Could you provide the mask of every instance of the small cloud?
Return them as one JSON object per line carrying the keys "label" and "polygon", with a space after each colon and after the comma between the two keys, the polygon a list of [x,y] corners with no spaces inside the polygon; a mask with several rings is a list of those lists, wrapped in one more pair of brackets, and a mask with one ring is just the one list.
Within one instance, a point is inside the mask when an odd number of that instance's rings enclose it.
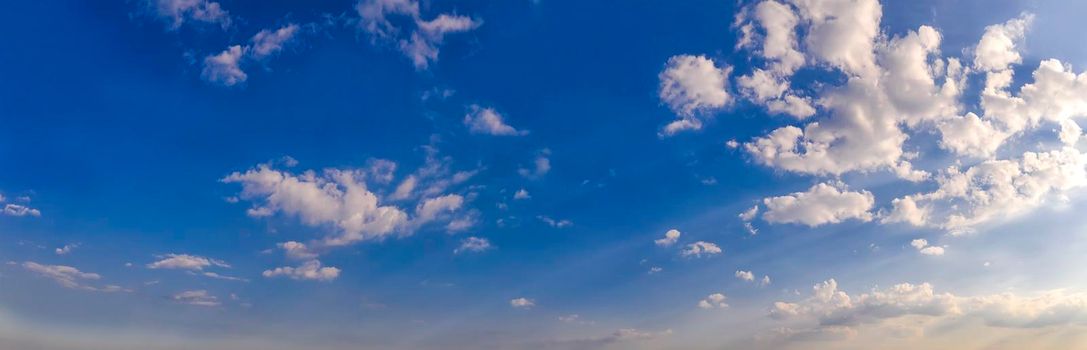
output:
{"label": "small cloud", "polygon": [[504,117],[492,108],[484,108],[477,105],[473,105],[469,107],[469,113],[465,115],[463,123],[468,127],[470,132],[474,134],[482,134],[500,136],[511,136],[526,135],[528,131],[519,131],[504,122]]}
{"label": "small cloud", "polygon": [[199,306],[212,307],[221,305],[217,297],[209,294],[206,290],[192,290],[188,291],[183,291],[172,296],[172,299],[176,302],[184,304]]}
{"label": "small cloud", "polygon": [[709,295],[698,303],[698,307],[704,309],[727,308],[730,306],[726,302],[727,297],[721,293],[715,293]]}
{"label": "small cloud", "polygon": [[530,309],[536,305],[534,300],[522,297],[520,298],[513,299],[509,301],[511,307],[519,309]]}
{"label": "small cloud", "polygon": [[460,246],[454,250],[454,254],[459,254],[465,252],[479,253],[493,248],[490,242],[485,238],[473,237],[469,237],[463,240],[462,239]]}
{"label": "small cloud", "polygon": [[666,247],[674,245],[677,242],[681,235],[681,232],[675,229],[671,229],[666,232],[663,238],[654,240],[654,242],[657,246]]}
{"label": "small cloud", "polygon": [[938,246],[930,246],[927,240],[923,239],[913,239],[910,244],[912,246],[922,254],[924,255],[937,256],[943,255],[945,252],[945,248]]}
{"label": "small cloud", "polygon": [[704,255],[715,255],[720,254],[724,251],[713,243],[703,241],[699,241],[688,245],[685,249],[681,251],[681,255],[687,257],[701,257]]}
{"label": "small cloud", "polygon": [[166,254],[158,256],[159,260],[147,265],[149,269],[180,269],[200,271],[207,267],[213,266],[230,268],[231,266],[222,261],[205,257],[185,254]]}
{"label": "small cloud", "polygon": [[67,244],[63,246],[55,249],[55,253],[58,255],[65,255],[71,252],[71,251],[79,246],[79,244]]}
{"label": "small cloud", "polygon": [[530,199],[531,197],[527,190],[526,190],[522,188],[515,193],[513,198],[517,200]]}
{"label": "small cloud", "polygon": [[559,220],[554,219],[547,216],[537,216],[538,219],[552,227],[559,228],[564,228],[574,225],[571,221],[563,219]]}
{"label": "small cloud", "polygon": [[269,270],[265,270],[262,274],[264,277],[269,278],[284,276],[294,280],[310,280],[322,282],[327,282],[335,279],[340,275],[341,270],[335,267],[323,267],[320,261],[314,259],[302,263],[300,266],[296,267],[284,266],[286,267],[279,267]]}

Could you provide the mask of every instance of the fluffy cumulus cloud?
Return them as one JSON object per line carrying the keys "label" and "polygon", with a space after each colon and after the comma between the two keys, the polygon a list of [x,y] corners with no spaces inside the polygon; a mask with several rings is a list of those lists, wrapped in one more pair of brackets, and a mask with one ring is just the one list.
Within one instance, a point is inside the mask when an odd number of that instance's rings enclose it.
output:
{"label": "fluffy cumulus cloud", "polygon": [[[908,182],[924,182],[934,190],[891,199],[890,208],[873,215],[874,200],[867,191],[850,192],[837,185],[820,185],[806,193],[807,204],[798,194],[767,199],[762,217],[769,222],[791,222],[814,226],[851,219],[870,220],[878,217],[880,223],[905,223],[963,232],[998,218],[1014,217],[1051,202],[1062,201],[1085,182],[1083,155],[1076,147],[1083,132],[1077,120],[1087,116],[1087,74],[1074,72],[1070,66],[1055,59],[1041,60],[1030,79],[1014,88],[1016,66],[1023,63],[1022,47],[1034,17],[1028,14],[986,27],[976,46],[957,57],[941,51],[943,36],[938,29],[923,25],[899,35],[881,31],[882,7],[878,0],[764,0],[747,3],[739,12],[733,27],[741,34],[737,49],[759,58],[753,67],[735,78],[742,98],[766,107],[769,112],[804,111],[790,114],[806,120],[802,123],[781,126],[741,145],[754,162],[774,169],[836,179],[846,173],[886,171]],[[841,76],[832,81],[818,81],[812,86],[793,87],[792,75],[805,68],[828,69]],[[967,96],[966,82],[972,75],[984,78],[976,96]],[[907,148],[907,140],[932,141],[935,147],[917,147],[930,155]],[[926,160],[924,170],[913,166],[916,159]],[[800,108],[800,101],[812,101],[811,108]],[[815,198],[839,200],[833,206]],[[793,108],[784,108],[790,98],[797,102]],[[932,254],[942,247],[927,247]]]}
{"label": "fluffy cumulus cloud", "polygon": [[[432,63],[438,60],[439,48],[448,34],[468,32],[481,26],[483,21],[460,15],[443,13],[429,20],[422,18],[419,2],[415,0],[360,0],[355,7],[359,17],[358,28],[371,36],[373,42],[394,42],[403,54],[411,60],[417,69],[426,69]],[[396,23],[404,23],[409,25],[400,26]]]}
{"label": "fluffy cumulus cloud", "polygon": [[230,26],[232,21],[228,12],[217,2],[205,0],[147,0],[146,4],[150,13],[162,19],[166,22],[168,30],[177,30],[187,22],[193,22],[219,25],[225,30]]}
{"label": "fluffy cumulus cloud", "polygon": [[761,217],[766,221],[772,223],[792,223],[806,225],[812,227],[830,223],[836,223],[851,219],[866,221],[871,220],[873,216],[870,211],[874,204],[874,196],[869,192],[865,191],[855,192],[849,191],[839,184],[820,183],[812,187],[808,191],[793,193],[789,195],[767,198],[762,201],[767,210]]}
{"label": "fluffy cumulus cloud", "polygon": [[492,108],[486,108],[475,105],[469,107],[469,112],[465,117],[463,122],[468,127],[470,132],[477,134],[483,134],[501,136],[505,136],[526,135],[527,131],[519,131],[506,123],[503,116]]}
{"label": "fluffy cumulus cloud", "polygon": [[701,129],[705,119],[715,111],[724,108],[732,101],[732,97],[728,90],[728,77],[731,71],[731,67],[719,68],[714,61],[704,56],[681,55],[670,58],[665,68],[659,75],[660,84],[659,99],[681,118],[666,125],[659,133],[663,136],[670,136],[683,131]]}
{"label": "fluffy cumulus cloud", "polygon": [[34,262],[27,261],[22,264],[23,268],[31,272],[52,280],[65,288],[91,291],[106,292],[128,291],[116,285],[107,285],[99,287],[88,284],[88,282],[100,280],[101,276],[99,274],[81,271],[75,267],[60,265],[45,265]]}
{"label": "fluffy cumulus cloud", "polygon": [[918,226],[928,226],[947,229],[952,232],[968,232],[976,225],[994,220],[1019,216],[1049,202],[1062,200],[1070,191],[1087,185],[1087,158],[1075,148],[1064,147],[1060,149],[1046,152],[1025,152],[1019,159],[997,160],[988,160],[964,170],[954,166],[945,169],[936,180],[938,186],[934,191],[908,195],[895,200],[891,212],[882,220],[888,222],[903,222]]}
{"label": "fluffy cumulus cloud", "polygon": [[717,255],[722,253],[723,251],[719,246],[710,242],[698,241],[687,245],[680,253],[683,257],[699,257]]}
{"label": "fluffy cumulus cloud", "polygon": [[657,239],[653,241],[657,246],[666,247],[674,245],[677,242],[681,235],[680,231],[673,229],[666,232],[663,238]]}
{"label": "fluffy cumulus cloud", "polygon": [[775,302],[769,311],[771,317],[804,331],[848,330],[853,333],[861,325],[880,326],[894,326],[893,321],[908,318],[915,324],[923,326],[944,322],[980,321],[987,326],[1009,328],[1036,328],[1065,325],[1087,325],[1087,297],[1061,290],[1028,295],[1008,293],[974,296],[960,296],[949,293],[938,293],[933,286],[927,283],[917,284],[903,283],[882,289],[876,288],[866,293],[852,295],[840,290],[836,281],[831,279],[814,286],[810,297],[797,302]]}
{"label": "fluffy cumulus cloud", "polygon": [[469,237],[462,240],[458,248],[454,250],[454,254],[469,253],[479,253],[493,248],[489,240],[485,238],[473,237]]}
{"label": "fluffy cumulus cloud", "polygon": [[[419,198],[413,212],[386,202],[368,186],[367,179],[374,176],[372,169],[326,169],[322,172],[309,171],[299,174],[273,168],[269,165],[263,164],[244,172],[235,172],[221,180],[227,183],[237,183],[242,185],[241,199],[250,201],[255,205],[247,211],[253,217],[263,217],[278,214],[296,218],[306,225],[316,227],[327,227],[333,230],[318,243],[325,246],[340,246],[368,240],[379,240],[395,235],[409,235],[427,223],[452,219],[464,204],[464,198],[457,194],[440,194],[455,180],[440,178],[449,171],[443,162],[428,161],[426,166],[415,175],[411,188],[405,190],[398,188],[395,193],[405,192],[401,198]],[[417,181],[423,181],[425,186],[416,186]],[[389,182],[379,177],[377,183]]]}
{"label": "fluffy cumulus cloud", "polygon": [[[41,217],[41,211],[23,204],[9,203],[4,203],[9,199],[0,194],[0,214],[10,216],[21,217],[26,216]],[[24,202],[30,201],[29,197],[19,197]]]}
{"label": "fluffy cumulus cloud", "polygon": [[943,255],[945,251],[945,248],[940,246],[931,246],[926,239],[915,239],[911,241],[910,245],[916,249],[919,253],[925,255],[936,256]]}
{"label": "fluffy cumulus cloud", "polygon": [[243,65],[251,63],[261,65],[266,63],[268,59],[277,55],[292,41],[296,38],[301,28],[296,24],[289,24],[275,30],[262,30],[253,36],[248,45],[233,45],[219,53],[210,55],[204,58],[201,76],[205,81],[224,86],[233,86],[245,83],[249,76],[243,69]]}
{"label": "fluffy cumulus cloud", "polygon": [[296,267],[287,266],[279,267],[269,270],[265,270],[262,274],[265,278],[286,277],[295,280],[307,280],[325,282],[331,281],[337,278],[341,272],[340,268],[323,266],[321,262],[315,259],[311,259]]}
{"label": "fluffy cumulus cloud", "polygon": [[158,257],[157,261],[147,264],[147,267],[151,269],[181,269],[186,270],[201,271],[206,268],[214,266],[228,268],[231,266],[223,261],[205,257],[185,254],[166,254]]}
{"label": "fluffy cumulus cloud", "polygon": [[708,295],[705,299],[699,300],[698,307],[704,309],[726,308],[730,306],[726,302],[727,297],[721,293],[716,293]]}

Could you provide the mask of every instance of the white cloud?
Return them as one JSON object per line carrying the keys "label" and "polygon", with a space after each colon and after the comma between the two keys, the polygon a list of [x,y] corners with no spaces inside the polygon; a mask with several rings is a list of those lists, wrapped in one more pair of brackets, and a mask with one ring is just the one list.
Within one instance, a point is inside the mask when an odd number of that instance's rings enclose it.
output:
{"label": "white cloud", "polygon": [[469,252],[476,253],[485,251],[493,248],[489,240],[485,238],[473,237],[469,237],[462,240],[460,246],[454,250],[454,254],[459,254],[463,252]]}
{"label": "white cloud", "polygon": [[288,266],[275,268],[270,270],[265,270],[262,274],[264,277],[269,278],[284,276],[294,280],[310,280],[324,282],[332,281],[338,277],[341,271],[338,267],[323,267],[320,261],[314,259],[303,262],[299,267],[292,267]]}
{"label": "white cloud", "polygon": [[670,58],[665,69],[659,74],[660,86],[659,98],[682,118],[667,125],[661,132],[661,136],[669,136],[684,130],[699,130],[702,125],[702,118],[709,113],[727,106],[733,100],[727,89],[728,77],[732,67],[718,68],[714,62],[704,56],[680,55]]}
{"label": "white cloud", "polygon": [[509,301],[510,306],[514,308],[523,309],[528,309],[533,307],[536,305],[534,300],[522,297],[516,298]]}
{"label": "white cloud", "polygon": [[752,282],[753,282],[755,278],[753,273],[750,271],[746,271],[738,270],[735,272],[735,276],[740,279],[745,281]]}
{"label": "white cloud", "polygon": [[698,303],[698,307],[703,309],[726,308],[730,306],[726,302],[727,297],[721,293],[715,293],[709,295]]}
{"label": "white cloud", "polygon": [[751,221],[756,218],[759,211],[759,205],[755,205],[737,216],[743,221]]}
{"label": "white cloud", "polygon": [[547,174],[551,169],[550,158],[549,160],[550,150],[548,149],[542,149],[537,155],[534,161],[532,168],[519,168],[518,173],[525,178],[534,179],[540,178]]}
{"label": "white cloud", "polygon": [[996,71],[1005,70],[1013,64],[1021,63],[1022,58],[1019,53],[1023,39],[1033,20],[1033,15],[1025,14],[1020,17],[999,25],[988,26],[974,51],[974,68],[983,71]]}
{"label": "white cloud", "polygon": [[209,294],[206,290],[190,290],[177,293],[172,296],[172,299],[176,302],[184,304],[199,306],[212,307],[221,305],[217,297]]}
{"label": "white cloud", "polygon": [[840,185],[822,183],[815,185],[805,192],[797,192],[789,195],[767,198],[762,202],[768,210],[761,217],[766,221],[772,223],[792,223],[806,225],[812,227],[830,223],[836,223],[850,219],[856,219],[864,221],[871,220],[872,214],[868,211],[874,206],[874,196],[868,191],[852,192]]}
{"label": "white cloud", "polygon": [[681,235],[681,232],[675,229],[671,229],[666,232],[663,238],[654,240],[654,242],[657,246],[666,247],[674,245],[677,242]]}
{"label": "white cloud", "polygon": [[207,56],[203,63],[202,78],[207,81],[227,86],[233,86],[245,82],[249,76],[241,69],[240,65],[244,52],[243,48],[239,45],[233,45],[218,54]]}
{"label": "white cloud", "polygon": [[[260,31],[251,38],[251,45],[247,47],[246,53],[249,58],[259,61],[262,61],[277,54],[284,49],[284,46],[294,39],[298,33],[300,27],[296,24],[289,24],[273,31],[266,29]],[[298,164],[295,160],[294,164]]]}
{"label": "white cloud", "polygon": [[[959,296],[949,293],[937,293],[932,285],[925,283],[919,284],[901,283],[885,289],[876,288],[867,293],[851,295],[839,289],[836,281],[832,279],[814,286],[812,296],[799,302],[775,302],[770,313],[770,317],[813,330],[820,330],[832,327],[850,327],[863,324],[893,326],[892,320],[909,317],[914,324],[924,325],[936,322],[961,322],[979,320],[988,326],[1006,328],[1037,328],[1070,324],[1082,325],[1087,324],[1087,299],[1084,295],[1061,290],[1038,293],[1029,296],[1010,293],[974,296]],[[945,323],[944,327],[954,327],[954,324]]]}
{"label": "white cloud", "polygon": [[918,250],[918,252],[924,255],[936,256],[943,255],[945,251],[945,247],[935,246],[930,246],[926,239],[913,239],[910,244],[913,247]]}
{"label": "white cloud", "polygon": [[557,220],[550,217],[541,215],[536,217],[543,222],[552,227],[559,228],[564,228],[572,226],[573,222],[565,219]]}
{"label": "white cloud", "polygon": [[249,280],[244,278],[237,277],[224,275],[214,272],[207,271],[209,272],[204,272],[199,275],[215,279],[244,282],[249,282]]}
{"label": "white cloud", "polygon": [[655,266],[654,266],[649,269],[648,274],[655,274],[663,271],[663,268]]}
{"label": "white cloud", "polygon": [[259,32],[251,38],[249,45],[233,45],[218,54],[210,55],[204,58],[201,76],[205,81],[229,87],[243,83],[248,79],[248,75],[242,68],[242,64],[248,61],[263,63],[283,50],[284,46],[295,38],[299,31],[299,26],[295,24],[290,24],[273,31],[265,29]]}
{"label": "white cloud", "polygon": [[[439,47],[447,34],[472,31],[482,25],[482,21],[463,16],[443,13],[430,20],[421,19],[419,3],[415,0],[360,0],[356,6],[356,11],[360,18],[359,29],[368,33],[376,41],[394,41],[402,53],[411,60],[417,69],[423,70],[438,59]],[[390,20],[390,16],[408,18],[413,28],[409,30],[399,27]]]}
{"label": "white cloud", "polygon": [[113,285],[108,285],[101,287],[96,287],[84,283],[87,281],[93,281],[101,279],[101,275],[94,273],[84,272],[74,267],[61,265],[45,265],[34,262],[27,261],[22,264],[23,268],[29,271],[50,279],[65,288],[91,291],[106,292],[128,291],[126,289]]}
{"label": "white cloud", "polygon": [[309,249],[305,244],[294,241],[287,241],[285,242],[277,243],[276,246],[284,251],[285,255],[289,258],[295,260],[309,260],[317,258],[318,254]]}
{"label": "white cloud", "polygon": [[221,8],[221,5],[217,2],[202,0],[147,0],[148,6],[153,13],[166,21],[168,29],[173,30],[179,29],[185,22],[192,21],[201,22],[220,25],[225,30],[231,25],[231,19],[229,13]]}
{"label": "white cloud", "polygon": [[505,123],[503,116],[492,108],[484,108],[473,104],[470,108],[469,113],[465,115],[464,124],[468,127],[470,132],[476,134],[484,134],[500,136],[507,136],[526,135],[527,131],[519,131]]}
{"label": "white cloud", "polygon": [[528,191],[522,188],[515,192],[513,198],[516,200],[530,199],[532,197],[531,196],[528,192]]}
{"label": "white cloud", "polygon": [[167,254],[157,257],[161,259],[146,266],[151,269],[180,269],[197,271],[201,271],[205,268],[213,266],[219,267],[230,268],[230,265],[222,261],[204,257],[185,254]]}
{"label": "white cloud", "polygon": [[80,246],[78,245],[80,244],[66,244],[61,247],[55,249],[55,254],[60,255],[64,255],[68,254],[74,249]]}
{"label": "white cloud", "polygon": [[1046,203],[1065,196],[1067,192],[1087,185],[1087,158],[1076,149],[1065,147],[1059,150],[1044,152],[1026,152],[1018,159],[985,161],[963,171],[956,167],[948,167],[937,179],[938,188],[932,192],[909,195],[896,200],[894,208],[883,220],[887,222],[906,222],[919,226],[929,226],[941,228],[954,232],[969,231],[974,226],[999,219],[1005,219],[1024,214]]}
{"label": "white cloud", "polygon": [[720,254],[724,251],[720,247],[713,243],[702,241],[697,241],[697,242],[689,244],[681,251],[681,255],[685,257],[701,257],[704,255],[708,256]]}
{"label": "white cloud", "polygon": [[392,205],[382,205],[378,196],[369,190],[365,181],[366,173],[360,170],[344,169],[326,169],[321,175],[311,170],[298,175],[274,169],[265,164],[243,172],[235,172],[221,180],[227,183],[240,183],[242,187],[240,198],[254,202],[254,208],[296,217],[309,226],[332,226],[338,231],[324,238],[323,244],[334,246],[345,245],[361,241],[381,239],[395,233],[410,234],[410,229],[435,218],[444,211],[459,207],[458,197],[446,197],[432,198],[420,204],[416,209],[417,217],[413,222],[404,210]]}
{"label": "white cloud", "polygon": [[4,215],[20,217],[25,216],[29,216],[40,217],[41,213],[38,209],[32,208],[22,205],[11,203],[5,204],[0,213],[4,213]]}

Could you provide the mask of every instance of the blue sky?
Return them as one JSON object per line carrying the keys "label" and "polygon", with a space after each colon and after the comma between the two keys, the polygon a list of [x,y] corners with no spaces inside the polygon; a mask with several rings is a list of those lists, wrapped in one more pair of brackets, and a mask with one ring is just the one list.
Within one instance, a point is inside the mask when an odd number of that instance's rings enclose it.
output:
{"label": "blue sky", "polygon": [[797,0],[647,2],[375,0],[253,3],[224,0],[136,0],[112,2],[11,2],[0,5],[6,37],[0,60],[0,183],[0,346],[33,349],[577,349],[1064,348],[1087,341],[1087,298],[1083,263],[1087,166],[1079,124],[1087,114],[1087,47],[1077,40],[1084,5],[1070,1],[959,1]]}

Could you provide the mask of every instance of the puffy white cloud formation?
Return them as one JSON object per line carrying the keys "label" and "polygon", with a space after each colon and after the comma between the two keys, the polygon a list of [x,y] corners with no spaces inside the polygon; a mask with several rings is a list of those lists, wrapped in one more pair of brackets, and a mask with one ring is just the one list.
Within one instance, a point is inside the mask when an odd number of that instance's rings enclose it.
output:
{"label": "puffy white cloud formation", "polygon": [[531,196],[528,191],[522,188],[515,192],[513,198],[517,200],[529,199],[532,197]]}
{"label": "puffy white cloud formation", "polygon": [[1023,214],[1048,202],[1059,200],[1069,191],[1087,185],[1087,157],[1074,148],[1064,147],[1060,149],[1046,152],[1026,152],[1019,159],[1001,160],[989,160],[963,170],[953,166],[946,169],[936,180],[938,188],[931,192],[909,195],[893,201],[893,208],[883,221],[888,222],[904,222],[919,226],[929,226],[943,228],[953,232],[968,232],[973,226],[996,219],[1008,218]]}
{"label": "puffy white cloud formation", "polygon": [[666,125],[659,133],[663,136],[670,136],[682,131],[702,129],[703,122],[712,112],[725,107],[732,101],[732,97],[728,90],[728,76],[733,68],[729,67],[719,68],[714,61],[704,56],[681,55],[670,58],[664,70],[659,74],[660,86],[659,96],[660,100],[669,106],[680,118]]}
{"label": "puffy white cloud formation", "polygon": [[754,281],[754,274],[750,271],[737,270],[735,273],[735,276],[740,279],[746,281],[750,282]]}
{"label": "puffy white cloud formation", "polygon": [[177,293],[172,296],[172,299],[176,302],[184,304],[199,306],[212,307],[221,305],[221,304],[217,297],[208,293],[206,290],[190,290]]}
{"label": "puffy white cloud formation", "polygon": [[454,254],[458,254],[466,252],[475,253],[482,252],[493,248],[489,240],[485,238],[473,237],[469,237],[462,240],[460,246],[454,250]]}
{"label": "puffy white cloud formation", "polygon": [[851,295],[839,289],[836,281],[832,279],[813,286],[811,297],[797,302],[774,302],[769,314],[772,318],[815,330],[839,329],[844,327],[855,333],[854,327],[861,325],[890,325],[892,320],[910,317],[916,323],[924,325],[940,321],[946,322],[979,320],[988,326],[1011,328],[1034,328],[1072,324],[1081,325],[1087,324],[1087,296],[1062,290],[1046,292],[1028,296],[1009,293],[975,296],[959,296],[949,293],[937,293],[932,285],[927,283],[917,284],[903,283],[882,289],[876,288],[866,293]]}
{"label": "puffy white cloud formation", "polygon": [[[360,0],[356,5],[356,11],[360,18],[359,29],[371,35],[374,41],[389,41],[396,42],[397,46],[404,55],[411,59],[416,68],[422,70],[438,59],[439,47],[447,34],[472,31],[482,25],[481,21],[469,17],[452,14],[440,14],[431,20],[424,20],[421,15],[418,0]],[[390,17],[406,17],[413,26],[410,30],[403,30],[391,21]]]}
{"label": "puffy white cloud formation", "polygon": [[[40,217],[41,215],[40,210],[23,205],[12,203],[7,203],[0,209],[0,213],[10,216],[14,216],[18,217],[27,216]],[[4,197],[0,197],[0,202],[3,202]]]}
{"label": "puffy white cloud formation", "polygon": [[244,172],[235,172],[221,180],[227,183],[238,183],[242,185],[242,191],[239,197],[255,204],[249,211],[251,216],[261,217],[277,214],[295,217],[308,226],[333,228],[333,232],[327,235],[319,243],[326,246],[340,246],[368,240],[379,240],[394,235],[409,235],[427,223],[450,219],[464,205],[464,198],[457,194],[439,195],[457,179],[455,174],[452,179],[443,178],[448,172],[448,164],[429,156],[427,164],[413,177],[427,186],[412,185],[407,191],[397,188],[397,193],[408,192],[404,197],[428,196],[418,201],[412,214],[397,206],[384,203],[378,195],[370,190],[366,180],[373,175],[371,169],[326,169],[320,174],[312,170],[299,174],[274,169],[265,163]]}
{"label": "puffy white cloud formation", "polygon": [[666,247],[674,245],[677,242],[681,235],[680,231],[673,229],[666,232],[663,238],[657,239],[653,241],[657,246]]}
{"label": "puffy white cloud formation", "polygon": [[510,306],[514,308],[523,309],[527,309],[531,308],[535,306],[535,300],[521,297],[520,298],[516,298],[509,301]]}
{"label": "puffy white cloud formation", "polygon": [[147,5],[151,13],[163,19],[167,24],[167,28],[171,30],[177,30],[186,22],[193,21],[219,25],[225,30],[231,25],[231,19],[229,13],[222,9],[221,5],[217,2],[204,0],[147,0]]}
{"label": "puffy white cloud formation", "polygon": [[926,239],[913,239],[910,244],[913,247],[918,250],[918,252],[924,255],[929,255],[936,256],[943,255],[945,251],[945,247],[935,246],[930,246]]}
{"label": "puffy white cloud formation", "polygon": [[101,275],[94,273],[84,272],[74,267],[61,265],[45,265],[34,262],[27,261],[22,264],[23,268],[29,271],[52,280],[65,288],[91,291],[106,292],[111,292],[128,291],[116,285],[108,285],[101,287],[96,287],[84,283],[87,281],[92,281],[101,279]]}
{"label": "puffy white cloud formation", "polygon": [[685,257],[697,257],[717,255],[722,253],[723,251],[720,247],[713,243],[702,241],[697,241],[697,242],[689,244],[681,251],[681,255]]}
{"label": "puffy white cloud formation", "polygon": [[197,271],[201,271],[205,268],[214,266],[219,267],[230,268],[231,266],[223,261],[200,256],[184,254],[166,254],[158,257],[157,261],[147,264],[147,267],[151,269],[180,269]]}
{"label": "puffy white cloud formation", "polygon": [[492,108],[484,108],[477,105],[473,105],[469,107],[469,112],[465,117],[463,122],[469,129],[470,133],[503,136],[525,135],[528,131],[520,131],[505,123],[503,116]]}
{"label": "puffy white cloud formation", "polygon": [[[852,172],[888,171],[910,182],[933,181],[939,189],[893,199],[892,209],[879,215],[880,223],[904,222],[919,226],[941,227],[957,233],[994,219],[1018,215],[1051,201],[1063,198],[1072,190],[1083,186],[1083,156],[1075,147],[1083,131],[1075,119],[1087,116],[1087,73],[1076,74],[1070,66],[1054,59],[1042,60],[1029,81],[1013,91],[1014,65],[1023,63],[1022,46],[1034,16],[1027,14],[987,28],[976,46],[962,57],[947,57],[940,51],[942,36],[936,28],[922,26],[898,36],[880,32],[882,9],[878,0],[766,0],[749,3],[738,13],[735,25],[741,36],[737,47],[761,58],[750,72],[736,78],[742,97],[773,110],[770,102],[793,95],[802,98],[804,91],[819,93],[813,100],[822,112],[802,125],[785,125],[742,145],[755,162],[776,169],[819,176],[838,176]],[[920,141],[935,140],[938,147],[951,155],[954,166],[936,165],[934,169],[916,169],[911,160],[925,155],[905,150],[906,141],[915,137]],[[841,79],[815,82],[815,89],[794,90],[789,79],[803,67],[827,68],[841,75]],[[966,111],[963,103],[967,77],[984,73],[984,83],[980,90],[980,110]],[[873,218],[866,209],[850,212],[862,221]],[[805,224],[835,223],[842,219],[810,219]],[[1057,128],[1056,136],[1037,132],[1047,126]],[[1053,141],[1030,139],[1055,136]],[[1020,148],[1003,150],[1011,143]],[[996,155],[1012,155],[1007,159],[998,159]],[[805,223],[793,217],[791,222]]]}
{"label": "puffy white cloud formation", "polygon": [[294,267],[287,266],[283,267],[279,267],[269,270],[265,270],[262,274],[264,277],[269,278],[284,276],[294,280],[310,280],[322,282],[332,281],[338,277],[341,271],[338,267],[323,267],[320,261],[313,259],[303,262],[300,266]]}
{"label": "puffy white cloud formation", "polygon": [[248,78],[248,74],[242,69],[242,65],[248,62],[263,64],[270,58],[282,51],[287,44],[296,38],[300,27],[296,24],[289,24],[273,31],[265,29],[259,32],[252,37],[248,45],[232,45],[220,53],[207,56],[204,60],[201,76],[205,81],[225,86],[234,86],[245,82]]}
{"label": "puffy white cloud formation", "polygon": [[788,195],[767,198],[763,200],[766,210],[761,217],[766,221],[772,223],[792,223],[806,225],[812,227],[830,223],[837,223],[850,219],[856,219],[864,221],[872,220],[873,215],[868,211],[874,206],[874,196],[868,191],[854,192],[848,191],[843,185],[837,184],[820,183],[815,185],[805,192],[798,192]]}
{"label": "puffy white cloud formation", "polygon": [[698,302],[698,307],[703,309],[726,308],[730,306],[726,302],[727,297],[721,293],[715,293],[710,295]]}

